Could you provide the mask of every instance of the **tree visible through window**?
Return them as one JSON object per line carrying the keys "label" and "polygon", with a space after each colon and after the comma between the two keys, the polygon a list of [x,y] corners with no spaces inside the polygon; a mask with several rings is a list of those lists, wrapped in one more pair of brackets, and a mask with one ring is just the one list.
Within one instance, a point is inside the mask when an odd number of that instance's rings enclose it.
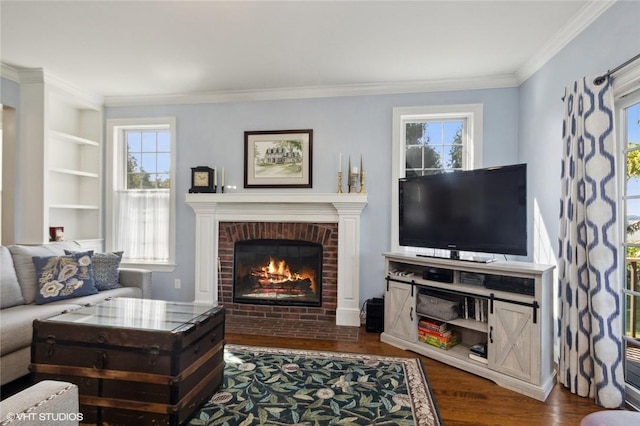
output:
{"label": "tree visible through window", "polygon": [[405,123],[405,169],[406,177],[421,176],[446,171],[459,170],[463,169],[463,155],[464,145],[463,140],[464,120],[428,121]]}
{"label": "tree visible through window", "polygon": [[171,169],[170,134],[168,130],[147,130],[143,131],[125,131],[127,154],[127,189],[131,190],[136,189],[168,189],[171,187],[170,174]]}

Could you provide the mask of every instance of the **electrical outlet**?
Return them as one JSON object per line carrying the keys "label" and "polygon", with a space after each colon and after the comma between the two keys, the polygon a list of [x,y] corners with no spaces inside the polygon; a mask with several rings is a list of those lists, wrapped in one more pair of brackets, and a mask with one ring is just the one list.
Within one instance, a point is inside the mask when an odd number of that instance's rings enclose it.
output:
{"label": "electrical outlet", "polygon": [[181,289],[181,280],[179,279],[175,279],[174,282],[174,288],[177,289]]}

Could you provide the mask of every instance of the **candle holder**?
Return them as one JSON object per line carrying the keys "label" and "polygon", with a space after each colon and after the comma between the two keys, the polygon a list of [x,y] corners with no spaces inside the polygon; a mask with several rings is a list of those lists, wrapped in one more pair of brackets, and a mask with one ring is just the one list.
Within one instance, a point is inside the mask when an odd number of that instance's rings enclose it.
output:
{"label": "candle holder", "polygon": [[365,173],[364,169],[361,169],[360,178],[360,189],[359,193],[361,194],[365,194],[366,193],[365,186]]}
{"label": "candle holder", "polygon": [[342,186],[342,173],[340,170],[337,174],[337,193],[343,193]]}
{"label": "candle holder", "polygon": [[358,173],[350,173],[349,176],[349,192],[352,193],[357,193],[357,183]]}

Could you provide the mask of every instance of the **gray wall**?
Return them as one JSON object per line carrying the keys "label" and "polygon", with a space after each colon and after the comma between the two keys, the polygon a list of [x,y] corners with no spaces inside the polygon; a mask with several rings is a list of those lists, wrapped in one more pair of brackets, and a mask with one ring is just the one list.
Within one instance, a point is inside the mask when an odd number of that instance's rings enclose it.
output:
{"label": "gray wall", "polygon": [[582,77],[600,75],[640,53],[640,2],[618,1],[597,20],[580,34],[520,87],[519,160],[529,164],[529,200],[535,204],[541,213],[536,218],[536,227],[530,226],[534,239],[534,261],[555,264],[558,245],[561,143],[563,107],[562,98],[566,87]]}
{"label": "gray wall", "polygon": [[[480,103],[484,104],[484,142],[483,156],[485,165],[511,164],[517,161],[518,107],[518,89],[505,89],[443,92],[418,94],[367,96],[205,104],[107,108],[106,118],[175,116],[177,120],[177,210],[177,269],[172,273],[154,273],[154,298],[189,300],[193,299],[195,217],[191,208],[184,203],[184,196],[190,185],[190,167],[201,165],[225,167],[226,184],[238,186],[237,192],[246,191],[243,187],[244,130],[313,129],[313,188],[304,191],[323,193],[335,192],[335,180],[339,153],[355,162],[363,155],[367,178],[368,204],[362,214],[361,302],[371,297],[381,296],[383,289],[383,259],[381,254],[390,248],[390,225],[392,108],[405,106]],[[182,290],[175,290],[172,283],[175,278],[182,279]],[[255,192],[276,191],[252,189]],[[279,192],[297,192],[290,189]]]}

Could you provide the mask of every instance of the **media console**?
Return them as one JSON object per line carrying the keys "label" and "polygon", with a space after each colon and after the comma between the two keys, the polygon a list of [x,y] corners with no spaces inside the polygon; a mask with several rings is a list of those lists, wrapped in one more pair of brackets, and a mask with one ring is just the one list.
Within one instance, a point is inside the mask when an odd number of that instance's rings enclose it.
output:
{"label": "media console", "polygon": [[[553,302],[552,273],[555,266],[511,261],[498,261],[490,263],[476,263],[447,259],[430,258],[400,253],[385,253],[384,331],[381,335],[381,341],[403,349],[415,352],[488,379],[501,386],[541,401],[545,401],[555,383],[555,371],[553,365]],[[421,341],[418,327],[421,319],[443,321],[461,342],[447,350]],[[456,319],[448,319],[424,313],[424,297],[436,294],[444,300],[464,301],[458,305],[462,311]],[[469,357],[471,346],[486,342],[486,360]],[[475,313],[470,316],[467,308],[471,309],[475,305]]]}

